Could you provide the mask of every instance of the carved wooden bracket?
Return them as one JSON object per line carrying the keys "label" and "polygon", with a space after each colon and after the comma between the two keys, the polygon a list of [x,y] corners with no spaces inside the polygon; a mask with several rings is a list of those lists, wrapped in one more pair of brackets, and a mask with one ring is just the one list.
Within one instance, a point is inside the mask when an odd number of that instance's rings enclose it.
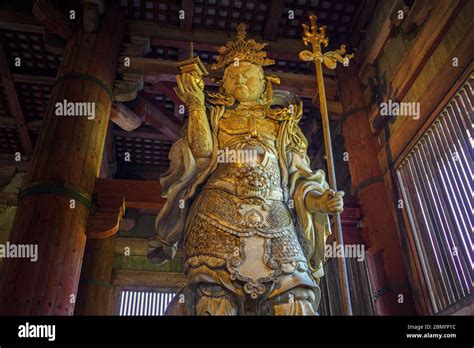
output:
{"label": "carved wooden bracket", "polygon": [[139,89],[139,83],[135,81],[114,80],[114,86],[113,91],[114,101],[119,102],[123,102],[130,101],[134,100],[137,96]]}
{"label": "carved wooden bracket", "polygon": [[137,93],[143,89],[144,85],[144,74],[143,70],[139,70],[131,67],[131,57],[141,57],[149,53],[151,49],[150,46],[150,38],[132,36],[129,42],[124,43],[122,47],[120,62],[117,71],[121,78],[114,80],[114,88],[113,92],[114,96],[114,101],[120,102],[124,102],[133,100],[137,97]]}
{"label": "carved wooden bracket", "polygon": [[116,124],[121,128],[126,131],[132,131],[140,127],[143,122],[143,120],[131,110],[122,103],[113,103],[111,110],[110,120]]}
{"label": "carved wooden bracket", "polygon": [[125,195],[117,194],[97,193],[95,204],[93,211],[89,217],[87,229],[87,237],[98,239],[107,238],[115,234],[118,230],[120,222],[125,213]]}

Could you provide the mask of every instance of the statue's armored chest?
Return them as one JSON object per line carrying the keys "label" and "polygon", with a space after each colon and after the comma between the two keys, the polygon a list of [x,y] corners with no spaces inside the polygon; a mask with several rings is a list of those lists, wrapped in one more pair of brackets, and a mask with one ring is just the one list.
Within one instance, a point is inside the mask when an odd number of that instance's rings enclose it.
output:
{"label": "statue's armored chest", "polygon": [[236,135],[251,134],[264,136],[267,138],[276,138],[278,133],[279,124],[264,115],[264,111],[258,111],[238,112],[231,110],[225,113],[219,123],[219,130],[224,132],[228,135]]}

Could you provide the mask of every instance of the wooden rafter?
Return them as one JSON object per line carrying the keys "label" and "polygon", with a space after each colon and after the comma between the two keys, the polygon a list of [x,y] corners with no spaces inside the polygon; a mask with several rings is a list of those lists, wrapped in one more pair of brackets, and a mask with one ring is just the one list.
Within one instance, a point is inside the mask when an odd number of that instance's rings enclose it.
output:
{"label": "wooden rafter", "polygon": [[5,30],[17,31],[24,32],[30,32],[44,34],[45,31],[42,25],[34,18],[32,14],[28,13],[24,13],[9,11],[0,11],[0,29]]}
{"label": "wooden rafter", "polygon": [[10,71],[8,62],[2,45],[0,45],[0,71],[2,83],[4,89],[6,94],[10,110],[16,122],[17,127],[21,140],[23,148],[27,155],[32,155],[33,151],[33,147],[32,143],[26,124],[25,119],[19,100],[15,87],[13,77]]}
{"label": "wooden rafter", "polygon": [[137,97],[137,99],[132,109],[139,115],[140,115],[145,122],[166,135],[169,136],[170,140],[177,140],[181,131],[182,123],[180,120],[175,118],[172,112],[159,103],[150,95],[146,93],[140,92]]}
{"label": "wooden rafter", "polygon": [[174,111],[174,116],[180,120],[183,120],[183,115],[180,110],[181,108],[180,106],[183,104],[174,91],[171,86],[170,86],[166,83],[162,81],[160,81],[156,83],[152,83],[150,87],[143,90],[146,92],[150,92],[150,94],[161,93],[167,97],[169,99],[175,104]]}
{"label": "wooden rafter", "polygon": [[45,27],[67,40],[73,36],[74,32],[70,27],[70,23],[66,16],[57,9],[46,0],[37,0],[33,6],[32,10],[33,14],[38,21],[42,23]]}
{"label": "wooden rafter", "polygon": [[182,102],[178,97],[172,88],[162,81],[158,81],[158,82],[152,84],[154,89],[155,89],[163,94],[173,102],[173,103],[178,104],[182,104]]}
{"label": "wooden rafter", "polygon": [[127,131],[132,131],[138,128],[142,124],[143,120],[131,110],[122,103],[113,103],[110,116],[110,120],[116,124],[121,128]]}

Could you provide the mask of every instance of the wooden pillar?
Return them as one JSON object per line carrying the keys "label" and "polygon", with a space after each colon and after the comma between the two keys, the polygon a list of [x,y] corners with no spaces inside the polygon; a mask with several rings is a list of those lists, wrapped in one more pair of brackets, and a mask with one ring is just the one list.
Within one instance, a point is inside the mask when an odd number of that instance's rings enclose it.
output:
{"label": "wooden pillar", "polygon": [[376,310],[379,315],[402,314],[414,314],[415,312],[407,276],[404,266],[395,224],[390,210],[389,197],[385,187],[376,152],[375,140],[371,133],[365,99],[361,88],[355,64],[348,67],[340,67],[337,71],[338,82],[345,118],[343,125],[343,133],[346,150],[349,154],[349,167],[353,186],[362,208],[367,233],[364,236],[369,247],[369,251],[367,255],[373,291],[376,298],[375,302]]}
{"label": "wooden pillar", "polygon": [[87,227],[87,233],[88,239],[86,245],[83,261],[76,306],[74,315],[106,315],[115,314],[110,312],[112,305],[114,292],[111,283],[112,273],[115,255],[116,236],[121,219],[125,212],[125,197],[121,194],[109,194],[99,193],[95,195],[95,201],[93,213],[89,215],[89,219]]}
{"label": "wooden pillar", "polygon": [[[36,262],[23,258],[7,258],[0,286],[0,314],[37,315],[72,315],[74,308],[86,238],[86,229],[95,179],[99,172],[112,100],[112,89],[117,61],[120,51],[124,21],[117,3],[111,1],[96,33],[86,33],[82,30],[74,34],[68,42],[58,76],[50,98],[49,106],[35,150],[31,168],[19,198],[18,208],[9,242],[17,244],[32,244],[38,246],[38,258]],[[56,104],[66,102],[91,103],[95,108],[95,119],[83,116],[56,116]]]}
{"label": "wooden pillar", "polygon": [[82,272],[79,287],[76,306],[74,315],[114,315],[110,311],[113,305],[113,300],[114,290],[111,284],[111,279],[115,254],[116,234],[110,237],[102,239],[88,238],[84,255]]}

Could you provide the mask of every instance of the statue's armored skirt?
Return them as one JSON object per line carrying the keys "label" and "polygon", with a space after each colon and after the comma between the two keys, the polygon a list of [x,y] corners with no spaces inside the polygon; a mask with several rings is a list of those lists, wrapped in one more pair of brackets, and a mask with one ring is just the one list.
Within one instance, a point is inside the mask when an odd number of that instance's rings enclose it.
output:
{"label": "statue's armored skirt", "polygon": [[[294,302],[296,296],[289,290],[303,286],[316,290],[317,286],[307,273],[308,267],[296,233],[291,216],[286,205],[282,200],[240,196],[232,193],[232,184],[224,185],[229,181],[209,180],[209,182],[192,205],[186,229],[185,246],[187,259],[186,264],[186,272],[188,276],[188,286],[196,285],[199,296],[210,297],[200,301],[227,301],[231,302],[226,308],[237,311],[244,305],[247,311],[264,310],[256,303],[272,302],[271,299],[283,294],[287,296],[284,302]],[[272,162],[267,169],[260,164],[243,166],[239,168],[239,164],[222,164],[228,171],[237,173],[247,171],[247,175],[257,175],[263,171],[279,170]],[[311,303],[315,300],[315,293],[301,290]],[[234,187],[238,189],[244,182],[238,182]],[[201,286],[206,283],[219,286]],[[268,306],[264,306],[266,310],[273,310]],[[222,296],[226,299],[216,299]]]}

